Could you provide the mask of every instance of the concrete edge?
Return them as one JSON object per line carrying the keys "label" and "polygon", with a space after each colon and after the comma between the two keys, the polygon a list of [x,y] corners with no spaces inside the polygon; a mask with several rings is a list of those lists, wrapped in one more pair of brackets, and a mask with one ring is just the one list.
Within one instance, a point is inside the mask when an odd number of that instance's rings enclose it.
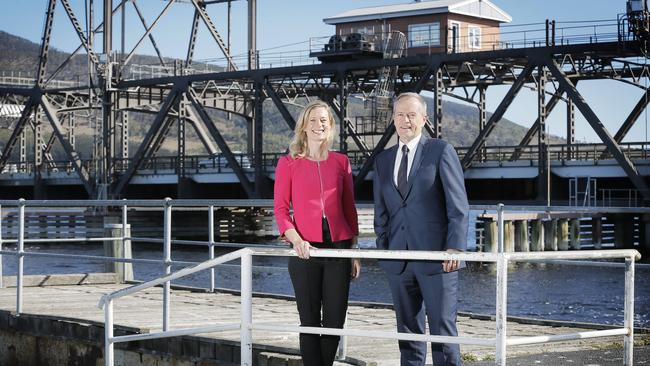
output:
{"label": "concrete edge", "polygon": [[[73,285],[96,284],[101,284],[118,283],[118,279],[115,273],[82,273],[78,274],[63,274],[41,275],[27,275],[23,276],[23,287],[29,287],[58,286]],[[16,287],[16,276],[3,276],[3,283],[4,287]]]}

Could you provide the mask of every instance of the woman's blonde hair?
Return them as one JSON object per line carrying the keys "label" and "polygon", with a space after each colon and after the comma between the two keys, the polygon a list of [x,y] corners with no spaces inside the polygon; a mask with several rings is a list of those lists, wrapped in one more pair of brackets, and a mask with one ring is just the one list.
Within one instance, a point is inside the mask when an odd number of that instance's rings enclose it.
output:
{"label": "woman's blonde hair", "polygon": [[294,135],[289,147],[289,153],[292,158],[301,157],[306,157],[309,152],[307,136],[306,130],[309,122],[308,120],[310,112],[317,108],[325,108],[327,112],[330,123],[330,131],[325,141],[321,146],[320,153],[326,152],[332,146],[334,138],[335,123],[334,116],[329,106],[324,102],[319,100],[315,100],[306,105],[300,114],[295,126]]}

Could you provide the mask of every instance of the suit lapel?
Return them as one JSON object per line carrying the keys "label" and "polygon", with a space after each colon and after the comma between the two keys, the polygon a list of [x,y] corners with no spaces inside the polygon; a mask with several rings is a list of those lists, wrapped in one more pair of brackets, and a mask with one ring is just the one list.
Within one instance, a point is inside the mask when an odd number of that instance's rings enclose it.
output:
{"label": "suit lapel", "polygon": [[388,150],[388,154],[386,156],[387,162],[387,172],[388,172],[387,176],[389,179],[389,183],[395,192],[399,195],[399,192],[395,183],[394,178],[395,161],[397,152],[397,146],[399,145],[395,145]]}
{"label": "suit lapel", "polygon": [[407,191],[404,201],[408,196],[412,187],[414,179],[418,172],[422,162],[424,155],[423,149],[425,149],[426,143],[429,139],[423,135],[420,139],[413,160],[412,167],[410,170],[409,175],[407,179]]}

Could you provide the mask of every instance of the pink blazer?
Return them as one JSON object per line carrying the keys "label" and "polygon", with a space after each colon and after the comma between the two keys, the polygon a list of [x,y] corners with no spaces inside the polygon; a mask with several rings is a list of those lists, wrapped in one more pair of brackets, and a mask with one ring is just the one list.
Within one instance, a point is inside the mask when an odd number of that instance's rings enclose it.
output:
{"label": "pink blazer", "polygon": [[[320,186],[317,163],[308,159],[302,158],[293,159],[289,156],[283,156],[278,162],[275,172],[274,199],[274,211],[279,231],[282,235],[289,229],[294,228],[305,241],[322,242],[322,207],[320,195]],[[358,235],[358,220],[355,206],[351,165],[346,155],[335,152],[329,152],[328,157],[325,161],[319,162],[323,185],[323,196],[324,210],[329,224],[333,242],[350,239]],[[291,205],[293,205],[293,218],[290,214]]]}

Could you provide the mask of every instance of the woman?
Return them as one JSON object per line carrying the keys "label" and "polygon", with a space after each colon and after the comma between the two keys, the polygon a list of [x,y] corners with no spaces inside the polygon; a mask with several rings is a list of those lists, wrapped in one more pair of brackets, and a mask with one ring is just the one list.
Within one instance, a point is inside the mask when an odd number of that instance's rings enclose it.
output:
{"label": "woman", "polygon": [[[301,325],[311,327],[343,328],[347,309],[350,280],[360,275],[360,260],[325,258],[310,258],[310,250],[314,248],[327,248],[348,249],[356,246],[358,231],[357,213],[355,208],[351,167],[348,158],[340,153],[329,151],[333,141],[334,119],[330,108],[323,101],[315,101],[308,104],[300,115],[295,128],[295,134],[289,148],[289,154],[279,160],[275,172],[276,178],[274,190],[274,210],[279,231],[291,244],[298,257],[289,258],[289,271],[294,289]],[[339,336],[300,333],[300,347],[304,364],[309,366],[332,365],[338,348]],[[293,206],[293,218],[289,213]]]}

